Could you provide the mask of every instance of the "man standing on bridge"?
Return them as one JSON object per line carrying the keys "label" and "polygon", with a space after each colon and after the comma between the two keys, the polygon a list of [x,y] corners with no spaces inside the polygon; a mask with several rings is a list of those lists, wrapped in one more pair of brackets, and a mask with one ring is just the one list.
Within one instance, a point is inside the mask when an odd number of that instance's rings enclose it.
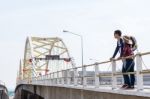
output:
{"label": "man standing on bridge", "polygon": [[[123,36],[124,43],[123,54],[122,56],[123,64],[122,72],[125,73],[134,72],[134,65],[135,67],[134,58],[129,56],[133,56],[134,55],[134,51],[132,47],[133,43],[133,42],[130,38],[129,36]],[[128,89],[134,89],[135,79],[135,75],[133,74],[125,74],[123,75],[125,82],[125,86],[124,84],[123,88]]]}
{"label": "man standing on bridge", "polygon": [[[114,60],[118,52],[120,52],[120,57],[116,59],[121,59],[121,58],[123,55],[124,42],[122,38],[122,32],[120,30],[116,30],[115,32],[114,30],[114,36],[116,40],[117,38],[117,46],[113,55],[110,59],[111,61]],[[124,78],[124,85],[121,87],[124,88],[126,87],[126,81]],[[122,66],[122,68],[123,68],[123,67]],[[124,75],[123,74],[123,76],[124,76]]]}
{"label": "man standing on bridge", "polygon": [[[114,60],[114,59],[118,52],[120,52],[120,57],[117,59],[122,59],[124,57],[132,55],[132,53],[133,51],[131,46],[130,47],[126,47],[126,45],[132,45],[133,44],[129,44],[129,40],[130,41],[132,42],[130,38],[127,39],[127,36],[124,36],[122,40],[122,36],[121,38],[122,34],[120,30],[116,30],[114,33],[115,40],[116,38],[117,40],[117,46],[114,53],[112,58],[110,58],[110,60]],[[134,87],[135,78],[133,74],[130,75],[130,78],[127,74],[123,74],[124,81],[124,85],[120,88],[131,89],[135,88]],[[130,72],[134,72],[134,59],[126,59],[124,60],[123,61],[122,72],[125,73]],[[131,50],[129,51],[130,50],[125,50],[127,48]],[[131,52],[131,53],[127,53],[130,52]]]}

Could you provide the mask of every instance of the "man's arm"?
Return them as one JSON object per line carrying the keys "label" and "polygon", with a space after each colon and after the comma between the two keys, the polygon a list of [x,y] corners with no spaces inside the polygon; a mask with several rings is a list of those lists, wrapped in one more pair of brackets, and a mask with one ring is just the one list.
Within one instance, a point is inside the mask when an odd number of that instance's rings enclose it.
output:
{"label": "man's arm", "polygon": [[124,43],[122,39],[120,41],[120,49],[121,47],[120,57],[124,56],[123,55],[123,53]]}
{"label": "man's arm", "polygon": [[114,53],[112,58],[116,58],[114,57],[116,56],[118,52],[120,47],[117,45],[117,46]]}
{"label": "man's arm", "polygon": [[120,57],[124,56],[123,55],[123,53],[124,43],[122,39],[121,38],[118,44],[117,42],[117,46],[114,53],[112,58],[116,58],[115,57],[120,49]]}

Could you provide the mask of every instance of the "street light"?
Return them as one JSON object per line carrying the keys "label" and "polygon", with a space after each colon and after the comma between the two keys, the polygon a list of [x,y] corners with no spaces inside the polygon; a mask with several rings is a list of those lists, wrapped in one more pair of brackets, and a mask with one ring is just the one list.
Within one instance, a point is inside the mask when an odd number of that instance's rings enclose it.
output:
{"label": "street light", "polygon": [[75,36],[79,36],[81,40],[81,51],[82,65],[82,83],[84,87],[85,85],[84,81],[85,82],[87,81],[85,80],[84,79],[84,75],[86,74],[84,74],[86,70],[85,71],[84,64],[84,59],[82,58],[84,58],[83,54],[84,56],[83,51],[83,36],[69,31],[65,30],[62,31],[65,33],[69,33],[75,35]]}
{"label": "street light", "polygon": [[[83,53],[84,50],[83,49],[84,46],[83,46],[83,36],[66,30],[63,30],[64,33],[69,33],[80,37],[81,40],[81,58],[82,58],[82,68],[84,66],[84,53]],[[83,69],[83,68],[82,69]]]}

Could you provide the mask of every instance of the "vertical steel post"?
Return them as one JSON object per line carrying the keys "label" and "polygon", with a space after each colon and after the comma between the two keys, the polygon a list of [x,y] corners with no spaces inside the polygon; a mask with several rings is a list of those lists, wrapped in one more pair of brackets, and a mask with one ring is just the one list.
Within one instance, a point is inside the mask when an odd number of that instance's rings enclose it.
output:
{"label": "vertical steel post", "polygon": [[142,68],[142,62],[141,57],[139,52],[136,57],[136,65],[137,71],[136,69],[137,81],[137,87],[138,91],[143,90],[143,74],[141,74]]}
{"label": "vertical steel post", "polygon": [[96,62],[94,68],[95,66],[95,88],[99,88],[99,82],[100,84],[99,79],[99,66]]}
{"label": "vertical steel post", "polygon": [[87,82],[86,71],[86,66],[83,66],[83,72],[82,70],[83,74],[82,76],[83,78],[83,87],[86,87],[87,86]]}
{"label": "vertical steel post", "polygon": [[116,70],[116,61],[112,61],[112,88],[113,90],[117,88],[117,77],[115,76]]}

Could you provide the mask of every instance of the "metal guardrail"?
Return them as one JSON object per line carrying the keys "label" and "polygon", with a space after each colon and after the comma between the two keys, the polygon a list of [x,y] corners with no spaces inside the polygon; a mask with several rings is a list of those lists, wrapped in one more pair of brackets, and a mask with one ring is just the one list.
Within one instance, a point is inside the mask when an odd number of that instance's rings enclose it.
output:
{"label": "metal guardrail", "polygon": [[[138,53],[135,55],[123,58],[123,59],[134,58],[136,59],[136,71],[134,72],[129,72],[125,73],[117,72],[116,70],[117,64],[116,66],[116,61],[118,61],[122,60],[122,59],[110,61],[98,62],[93,64],[87,65],[82,66],[68,69],[67,70],[63,70],[51,73],[47,75],[45,75],[30,79],[31,80],[21,80],[17,83],[20,84],[27,84],[44,85],[49,85],[47,86],[56,85],[63,85],[67,86],[71,85],[75,86],[82,85],[85,89],[87,85],[87,78],[89,78],[86,74],[87,71],[86,70],[87,67],[94,67],[94,82],[93,86],[95,86],[95,88],[99,88],[101,86],[100,83],[100,77],[106,76],[111,77],[111,85],[112,89],[116,89],[117,87],[117,76],[120,76],[124,74],[136,74],[136,78],[137,90],[140,91],[144,89],[143,84],[143,74],[150,74],[150,70],[143,70],[142,67],[142,62],[141,57],[146,55],[150,55],[150,52],[145,52],[147,53]],[[99,71],[99,65],[106,64],[108,63],[110,63],[112,64],[112,68],[111,73],[107,74],[100,74]],[[83,72],[81,69],[80,73],[81,72],[84,74],[81,76],[79,76],[78,69],[80,69],[83,68]],[[79,84],[80,83],[82,84]]]}

